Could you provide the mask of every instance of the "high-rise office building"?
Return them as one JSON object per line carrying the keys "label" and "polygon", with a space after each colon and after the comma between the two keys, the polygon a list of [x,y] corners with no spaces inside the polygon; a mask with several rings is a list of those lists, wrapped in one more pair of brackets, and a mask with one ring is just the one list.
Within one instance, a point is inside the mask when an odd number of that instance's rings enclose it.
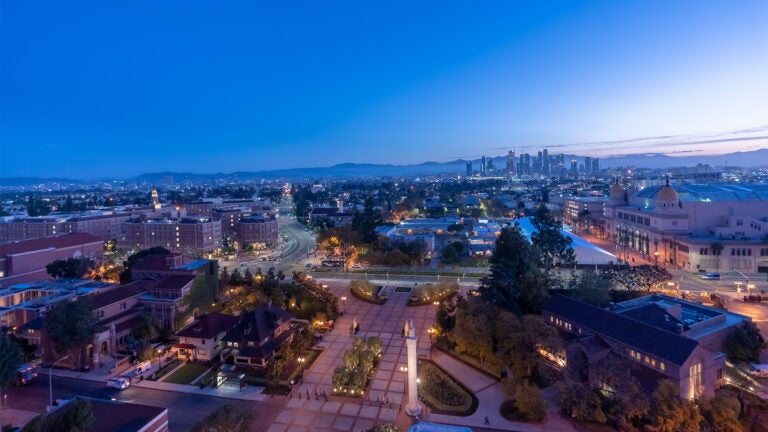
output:
{"label": "high-rise office building", "polygon": [[509,151],[507,160],[506,165],[506,174],[513,177],[516,175],[515,170],[515,152],[513,151]]}
{"label": "high-rise office building", "polygon": [[466,175],[467,177],[471,177],[473,174],[473,170],[472,163],[471,161],[467,161],[466,164]]}
{"label": "high-rise office building", "polygon": [[590,174],[592,171],[592,158],[590,157],[585,157],[584,167],[583,171],[585,172],[583,173]]}
{"label": "high-rise office building", "polygon": [[486,175],[487,161],[485,156],[482,156],[481,159],[481,164],[480,173],[483,178]]}

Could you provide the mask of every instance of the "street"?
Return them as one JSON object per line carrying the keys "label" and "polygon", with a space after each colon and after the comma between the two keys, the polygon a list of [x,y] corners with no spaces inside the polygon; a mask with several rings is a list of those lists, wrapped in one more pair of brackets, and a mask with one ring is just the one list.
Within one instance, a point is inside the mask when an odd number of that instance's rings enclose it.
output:
{"label": "street", "polygon": [[[256,403],[195,394],[131,387],[121,391],[107,387],[104,383],[85,380],[59,377],[53,376],[53,399],[68,399],[77,395],[102,398],[114,397],[120,401],[168,408],[169,414],[169,426],[171,431],[184,431],[189,430],[207,415],[220,406],[229,403],[258,408]],[[37,379],[24,386],[11,386],[7,388],[7,406],[20,410],[40,412],[44,412],[49,400],[48,376],[42,372]]]}

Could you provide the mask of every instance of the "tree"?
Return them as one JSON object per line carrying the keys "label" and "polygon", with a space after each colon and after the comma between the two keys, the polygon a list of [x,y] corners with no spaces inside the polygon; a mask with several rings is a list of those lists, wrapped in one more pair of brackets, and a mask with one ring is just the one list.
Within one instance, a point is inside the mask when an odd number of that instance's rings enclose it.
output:
{"label": "tree", "polygon": [[7,335],[0,335],[0,389],[11,383],[15,383],[17,379],[17,374],[18,368],[22,361],[22,354],[20,349],[16,343],[11,340]]}
{"label": "tree", "polygon": [[558,385],[558,398],[559,404],[564,413],[577,420],[590,422],[605,423],[607,418],[602,408],[602,402],[598,393],[589,387],[580,383],[570,382],[568,383],[562,383]]}
{"label": "tree", "polygon": [[89,431],[95,419],[91,403],[86,400],[79,398],[67,405],[62,407],[63,415],[53,414],[43,414],[36,417],[26,424],[22,430],[24,432],[84,432]]}
{"label": "tree", "polygon": [[232,404],[228,404],[219,407],[192,428],[192,432],[249,432],[252,428],[252,424],[256,417],[255,413],[246,407]]}
{"label": "tree", "polygon": [[726,354],[729,360],[733,361],[754,362],[759,362],[761,351],[766,348],[766,343],[759,330],[752,321],[746,321],[740,326],[733,330],[726,340]]}
{"label": "tree", "polygon": [[355,211],[352,222],[352,229],[360,233],[364,242],[370,244],[376,240],[376,235],[375,228],[382,224],[381,213],[375,210],[373,197],[369,195],[365,199],[363,211],[359,212]]}
{"label": "tree", "polygon": [[531,242],[541,250],[545,271],[548,272],[557,264],[568,265],[573,265],[576,261],[571,238],[561,234],[560,230],[547,207],[542,205],[537,210],[532,220],[533,226],[538,230],[531,235]]}
{"label": "tree", "polygon": [[504,227],[496,241],[496,247],[493,255],[490,260],[491,266],[491,276],[483,282],[480,290],[486,300],[518,315],[537,312],[546,298],[546,275],[540,270],[541,256],[539,249],[531,244],[522,233],[520,226],[516,224],[510,227]]}
{"label": "tree", "polygon": [[65,260],[56,260],[47,265],[46,266],[46,272],[52,277],[57,279],[64,278],[80,278],[90,271],[94,265],[93,261],[84,257],[78,258],[69,258]]}
{"label": "tree", "polygon": [[17,372],[22,359],[22,353],[18,345],[14,342],[6,335],[0,335],[0,400],[2,400],[2,391],[8,384],[17,382]]}
{"label": "tree", "polygon": [[592,270],[585,270],[579,278],[573,291],[573,296],[578,299],[586,303],[599,307],[603,307],[607,305],[610,299],[609,290],[611,285],[610,281],[599,276]]}
{"label": "tree", "polygon": [[700,411],[703,418],[702,430],[705,432],[740,432],[744,430],[743,425],[739,422],[740,402],[736,398],[718,395],[709,400],[700,401]]}
{"label": "tree", "polygon": [[526,382],[525,382],[518,386],[515,392],[515,406],[520,413],[529,421],[538,422],[543,422],[546,417],[546,405],[540,393],[539,388]]}
{"label": "tree", "polygon": [[465,248],[463,243],[459,241],[454,241],[444,247],[442,254],[442,258],[443,262],[453,264],[458,263],[463,255],[464,250]]}
{"label": "tree", "polygon": [[680,399],[679,391],[677,387],[668,380],[662,380],[654,392],[652,396],[649,416],[650,424],[645,429],[655,432],[668,432],[672,431],[679,432],[699,432],[702,418],[693,402]]}
{"label": "tree", "polygon": [[724,245],[720,242],[714,242],[709,246],[712,250],[713,255],[717,256],[716,257],[717,263],[717,268],[719,271],[719,258],[721,253],[724,248]]}
{"label": "tree", "polygon": [[83,296],[74,301],[63,301],[56,304],[45,316],[43,328],[46,336],[53,344],[55,351],[60,354],[68,354],[70,360],[77,369],[81,369],[85,361],[85,346],[92,341],[95,333],[95,326],[96,320],[93,313],[91,300],[90,296]]}
{"label": "tree", "polygon": [[70,406],[69,406],[65,414],[62,422],[56,422],[57,427],[53,427],[54,430],[64,432],[85,432],[89,430],[95,419],[91,403],[88,400],[78,399]]}

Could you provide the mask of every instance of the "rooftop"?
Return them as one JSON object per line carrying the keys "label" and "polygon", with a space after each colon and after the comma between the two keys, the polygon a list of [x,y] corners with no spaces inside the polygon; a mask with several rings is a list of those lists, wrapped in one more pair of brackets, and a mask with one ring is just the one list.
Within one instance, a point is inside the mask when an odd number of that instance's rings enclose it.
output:
{"label": "rooftop", "polygon": [[86,233],[75,233],[60,236],[35,239],[3,244],[0,245],[0,257],[48,249],[52,248],[56,249],[79,246],[86,244],[94,244],[96,243],[103,244],[103,240],[94,235]]}
{"label": "rooftop", "polygon": [[[735,185],[731,184],[684,184],[672,186],[679,196],[680,201],[689,202],[711,202],[748,201],[768,201],[768,184]],[[663,185],[648,187],[636,193],[636,196],[642,198],[656,198],[660,190],[666,186]]]}
{"label": "rooftop", "polygon": [[563,295],[555,295],[547,300],[542,309],[566,320],[572,322],[574,326],[581,326],[588,332],[593,332],[630,346],[673,364],[682,365],[690,356],[698,345],[696,340],[664,330],[635,319],[595,307]]}

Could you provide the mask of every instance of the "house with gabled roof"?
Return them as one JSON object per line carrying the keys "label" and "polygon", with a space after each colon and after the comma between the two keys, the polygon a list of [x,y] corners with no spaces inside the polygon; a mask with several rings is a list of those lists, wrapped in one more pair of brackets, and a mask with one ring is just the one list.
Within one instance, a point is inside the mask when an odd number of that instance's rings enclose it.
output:
{"label": "house with gabled roof", "polygon": [[207,313],[196,318],[192,323],[175,333],[179,340],[177,347],[180,354],[187,354],[194,360],[209,361],[218,358],[219,353],[224,345],[223,339],[227,334],[238,322],[240,318],[236,316],[214,312],[212,313]]}
{"label": "house with gabled roof", "polygon": [[[563,295],[555,295],[547,300],[542,308],[544,321],[557,328],[569,338],[566,362],[567,367],[581,367],[579,359],[585,359],[592,365],[610,352],[628,360],[632,368],[645,378],[654,375],[653,386],[659,379],[666,378],[678,387],[682,398],[691,399],[713,397],[715,390],[724,384],[725,356],[721,350],[724,340],[736,326],[750,318],[722,311],[666,296],[648,296],[615,305],[613,309],[602,309]],[[700,318],[691,321],[693,315]]]}
{"label": "house with gabled roof", "polygon": [[223,360],[231,356],[236,364],[251,366],[258,368],[265,368],[276,352],[285,343],[289,343],[293,336],[293,329],[291,325],[293,315],[270,302],[257,307],[254,311],[244,314],[234,328],[230,330],[224,338],[226,349],[222,350],[220,356]]}

